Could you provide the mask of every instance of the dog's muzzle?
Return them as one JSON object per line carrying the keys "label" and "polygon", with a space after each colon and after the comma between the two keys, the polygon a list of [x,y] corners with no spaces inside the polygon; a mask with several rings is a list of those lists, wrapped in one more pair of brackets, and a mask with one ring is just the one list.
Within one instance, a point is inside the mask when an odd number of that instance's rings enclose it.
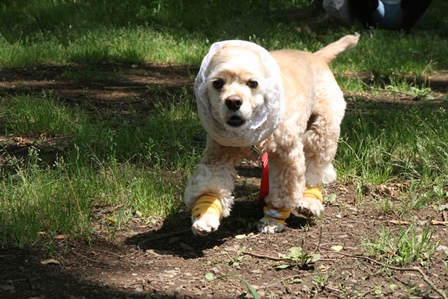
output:
{"label": "dog's muzzle", "polygon": [[237,95],[233,95],[235,96],[230,96],[225,100],[225,104],[229,110],[234,111],[238,111],[241,107],[243,103],[243,99],[239,96]]}
{"label": "dog's muzzle", "polygon": [[228,109],[233,112],[229,119],[227,120],[227,124],[233,127],[237,127],[242,126],[245,122],[245,120],[241,117],[239,112],[238,112],[243,104],[243,100],[240,96],[236,95],[231,95],[233,96],[229,96],[225,101],[225,104]]}

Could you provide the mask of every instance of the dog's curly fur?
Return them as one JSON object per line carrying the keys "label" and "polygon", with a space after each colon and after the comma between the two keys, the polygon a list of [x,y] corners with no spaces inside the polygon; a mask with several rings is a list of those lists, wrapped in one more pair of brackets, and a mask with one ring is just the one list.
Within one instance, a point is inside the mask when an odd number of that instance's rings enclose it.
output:
{"label": "dog's curly fur", "polygon": [[[277,208],[294,208],[309,216],[319,216],[324,210],[322,203],[314,198],[308,198],[303,196],[306,187],[318,187],[334,181],[337,177],[332,162],[336,152],[338,139],[340,134],[340,124],[343,118],[346,105],[341,90],[327,64],[340,53],[356,45],[359,35],[348,35],[315,53],[293,50],[280,50],[270,52],[280,69],[284,93],[285,111],[282,120],[271,136],[255,145],[267,151],[269,156],[270,191],[265,201]],[[264,103],[266,70],[258,54],[251,49],[239,46],[228,46],[221,49],[211,58],[206,87],[211,108],[215,111],[226,130],[238,131],[249,122],[252,114]],[[223,146],[208,134],[207,145],[201,162],[187,184],[184,196],[185,203],[189,208],[193,208],[197,199],[205,193],[215,194],[222,204],[222,212],[220,216],[206,212],[193,220],[192,230],[197,235],[206,235],[218,228],[221,218],[229,215],[232,207],[234,198],[232,194],[236,177],[234,166],[243,159],[255,157],[250,147]],[[259,229],[264,232],[274,232],[284,230],[284,225],[272,219],[262,218],[263,226]]]}

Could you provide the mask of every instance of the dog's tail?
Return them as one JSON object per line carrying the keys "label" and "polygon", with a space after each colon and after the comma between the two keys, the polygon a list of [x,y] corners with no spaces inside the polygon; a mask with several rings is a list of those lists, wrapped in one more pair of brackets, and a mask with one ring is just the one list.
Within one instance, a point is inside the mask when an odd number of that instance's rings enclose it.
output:
{"label": "dog's tail", "polygon": [[331,62],[335,57],[341,53],[354,47],[355,47],[358,42],[360,35],[361,34],[357,33],[353,35],[347,35],[343,37],[337,41],[330,44],[318,51],[314,53],[314,54],[319,56],[323,58],[326,62],[327,63]]}

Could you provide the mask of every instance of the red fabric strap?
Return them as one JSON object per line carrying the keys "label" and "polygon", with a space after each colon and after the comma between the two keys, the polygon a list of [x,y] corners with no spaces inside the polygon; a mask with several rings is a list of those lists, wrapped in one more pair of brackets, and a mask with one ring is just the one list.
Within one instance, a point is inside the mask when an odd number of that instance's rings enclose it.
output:
{"label": "red fabric strap", "polygon": [[265,198],[269,193],[269,175],[268,158],[268,154],[265,150],[261,155],[260,158],[262,170],[261,184],[258,204],[261,209],[265,206]]}

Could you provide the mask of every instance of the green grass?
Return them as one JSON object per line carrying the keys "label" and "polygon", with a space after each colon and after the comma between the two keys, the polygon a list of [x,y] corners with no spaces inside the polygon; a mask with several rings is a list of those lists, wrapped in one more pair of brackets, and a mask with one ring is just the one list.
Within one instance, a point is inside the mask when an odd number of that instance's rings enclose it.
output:
{"label": "green grass", "polygon": [[[204,135],[197,116],[191,87],[184,87],[174,94],[163,87],[157,87],[155,103],[130,104],[122,108],[126,113],[106,113],[87,101],[77,104],[65,103],[47,91],[42,95],[16,94],[0,91],[0,134],[8,140],[22,136],[37,140],[26,149],[1,148],[0,197],[0,246],[15,245],[24,246],[50,240],[57,234],[68,234],[77,238],[89,239],[99,230],[112,234],[125,226],[131,217],[138,217],[146,223],[154,218],[175,215],[182,204],[181,198],[186,180],[200,158],[205,142],[193,142]],[[67,65],[78,63],[82,65],[114,62],[198,65],[212,42],[227,39],[244,39],[256,42],[269,49],[292,48],[314,51],[348,33],[364,30],[357,25],[352,28],[324,27],[312,32],[297,31],[297,22],[291,9],[309,4],[307,0],[271,1],[208,1],[206,6],[203,1],[108,1],[76,0],[16,1],[8,0],[0,5],[0,68],[27,67],[50,64]],[[378,88],[415,95],[418,105],[386,104],[372,103],[355,94],[349,100],[349,109],[343,123],[336,165],[341,181],[358,186],[360,201],[363,197],[362,187],[366,184],[406,183],[407,189],[402,191],[399,203],[386,198],[378,203],[378,209],[384,212],[397,211],[398,216],[405,217],[420,209],[439,205],[447,201],[448,127],[446,120],[446,97],[436,104],[421,99],[431,99],[432,89],[424,82],[431,73],[448,69],[447,42],[448,22],[443,12],[448,10],[448,2],[435,0],[424,21],[409,35],[393,31],[378,30],[373,39],[363,36],[355,49],[338,57],[331,65],[343,90],[348,93],[362,94],[369,93],[380,99],[383,93]],[[76,70],[68,68],[63,75],[70,80],[120,80],[119,70],[114,78],[107,78],[87,66]],[[366,87],[353,73],[360,74],[373,89]],[[109,207],[106,215],[95,214],[102,207]]]}
{"label": "green grass", "polygon": [[[0,7],[0,66],[20,66],[43,63],[109,61],[158,62],[169,63],[198,64],[212,42],[225,39],[244,39],[254,41],[269,49],[289,47],[313,51],[343,35],[355,31],[364,32],[361,27],[350,28],[324,27],[313,33],[297,33],[295,18],[303,19],[308,17],[291,13],[291,9],[306,5],[310,2],[306,0],[272,1],[228,1],[216,0],[205,3],[201,1],[175,1],[171,0],[151,1],[139,0],[130,2],[124,1],[97,1],[87,0],[79,1],[47,0],[43,1],[8,1]],[[444,52],[447,46],[446,36],[448,21],[439,11],[447,11],[447,4],[439,1],[432,6],[424,21],[410,38],[398,32],[390,31],[378,31],[374,39],[363,37],[356,51],[349,56],[343,57],[333,64],[337,72],[346,72],[348,61],[354,70],[369,70],[387,76],[394,74],[411,74],[418,75],[429,71],[448,68],[448,59]],[[428,30],[420,33],[419,28]]]}
{"label": "green grass", "polygon": [[386,105],[368,101],[358,100],[350,105],[354,109],[348,112],[343,122],[341,139],[336,159],[336,165],[340,180],[354,183],[358,191],[358,202],[362,203],[365,199],[365,186],[374,185],[378,186],[398,183],[402,186],[395,197],[388,195],[382,195],[376,198],[378,213],[392,214],[399,219],[407,219],[423,208],[436,208],[446,203],[448,197],[445,192],[448,181],[448,147],[446,141],[448,137],[448,126],[444,120],[446,113],[446,103],[434,104],[430,102],[417,105],[394,104],[390,103]]}
{"label": "green grass", "polygon": [[343,124],[340,148],[337,161],[352,171],[351,175],[358,175],[362,173],[372,175],[363,178],[375,183],[385,182],[389,179],[417,179],[424,180],[436,173],[442,175],[447,171],[446,166],[448,155],[448,149],[446,143],[448,136],[448,127],[444,119],[446,111],[446,104],[433,104],[429,103],[415,106],[408,106],[401,104],[386,104],[365,102],[361,101],[353,102],[354,109],[348,112]]}
{"label": "green grass", "polygon": [[406,229],[400,227],[399,232],[392,232],[384,227],[382,227],[378,235],[369,237],[371,238],[362,244],[371,255],[383,261],[388,265],[392,265],[405,266],[415,261],[422,265],[427,266],[431,264],[431,258],[435,255],[436,249],[439,243],[432,240],[433,231],[431,227],[424,227],[420,229],[413,225],[411,225]]}
{"label": "green grass", "polygon": [[[181,198],[186,176],[197,163],[203,146],[190,141],[200,132],[200,125],[191,105],[191,95],[184,94],[185,104],[164,106],[158,105],[144,118],[134,121],[118,116],[113,119],[89,119],[86,106],[67,106],[50,97],[39,98],[28,96],[12,97],[2,104],[1,122],[7,139],[19,135],[41,137],[22,155],[10,155],[7,147],[0,151],[5,160],[2,166],[2,187],[0,191],[0,217],[2,224],[0,243],[4,245],[10,243],[22,246],[45,239],[51,240],[55,234],[69,234],[75,237],[89,238],[94,231],[92,224],[95,207],[115,207],[111,213],[102,217],[99,221],[107,231],[112,232],[123,227],[130,218],[136,215],[141,216],[143,221],[174,214],[182,203]],[[47,139],[65,142],[48,146]]]}

